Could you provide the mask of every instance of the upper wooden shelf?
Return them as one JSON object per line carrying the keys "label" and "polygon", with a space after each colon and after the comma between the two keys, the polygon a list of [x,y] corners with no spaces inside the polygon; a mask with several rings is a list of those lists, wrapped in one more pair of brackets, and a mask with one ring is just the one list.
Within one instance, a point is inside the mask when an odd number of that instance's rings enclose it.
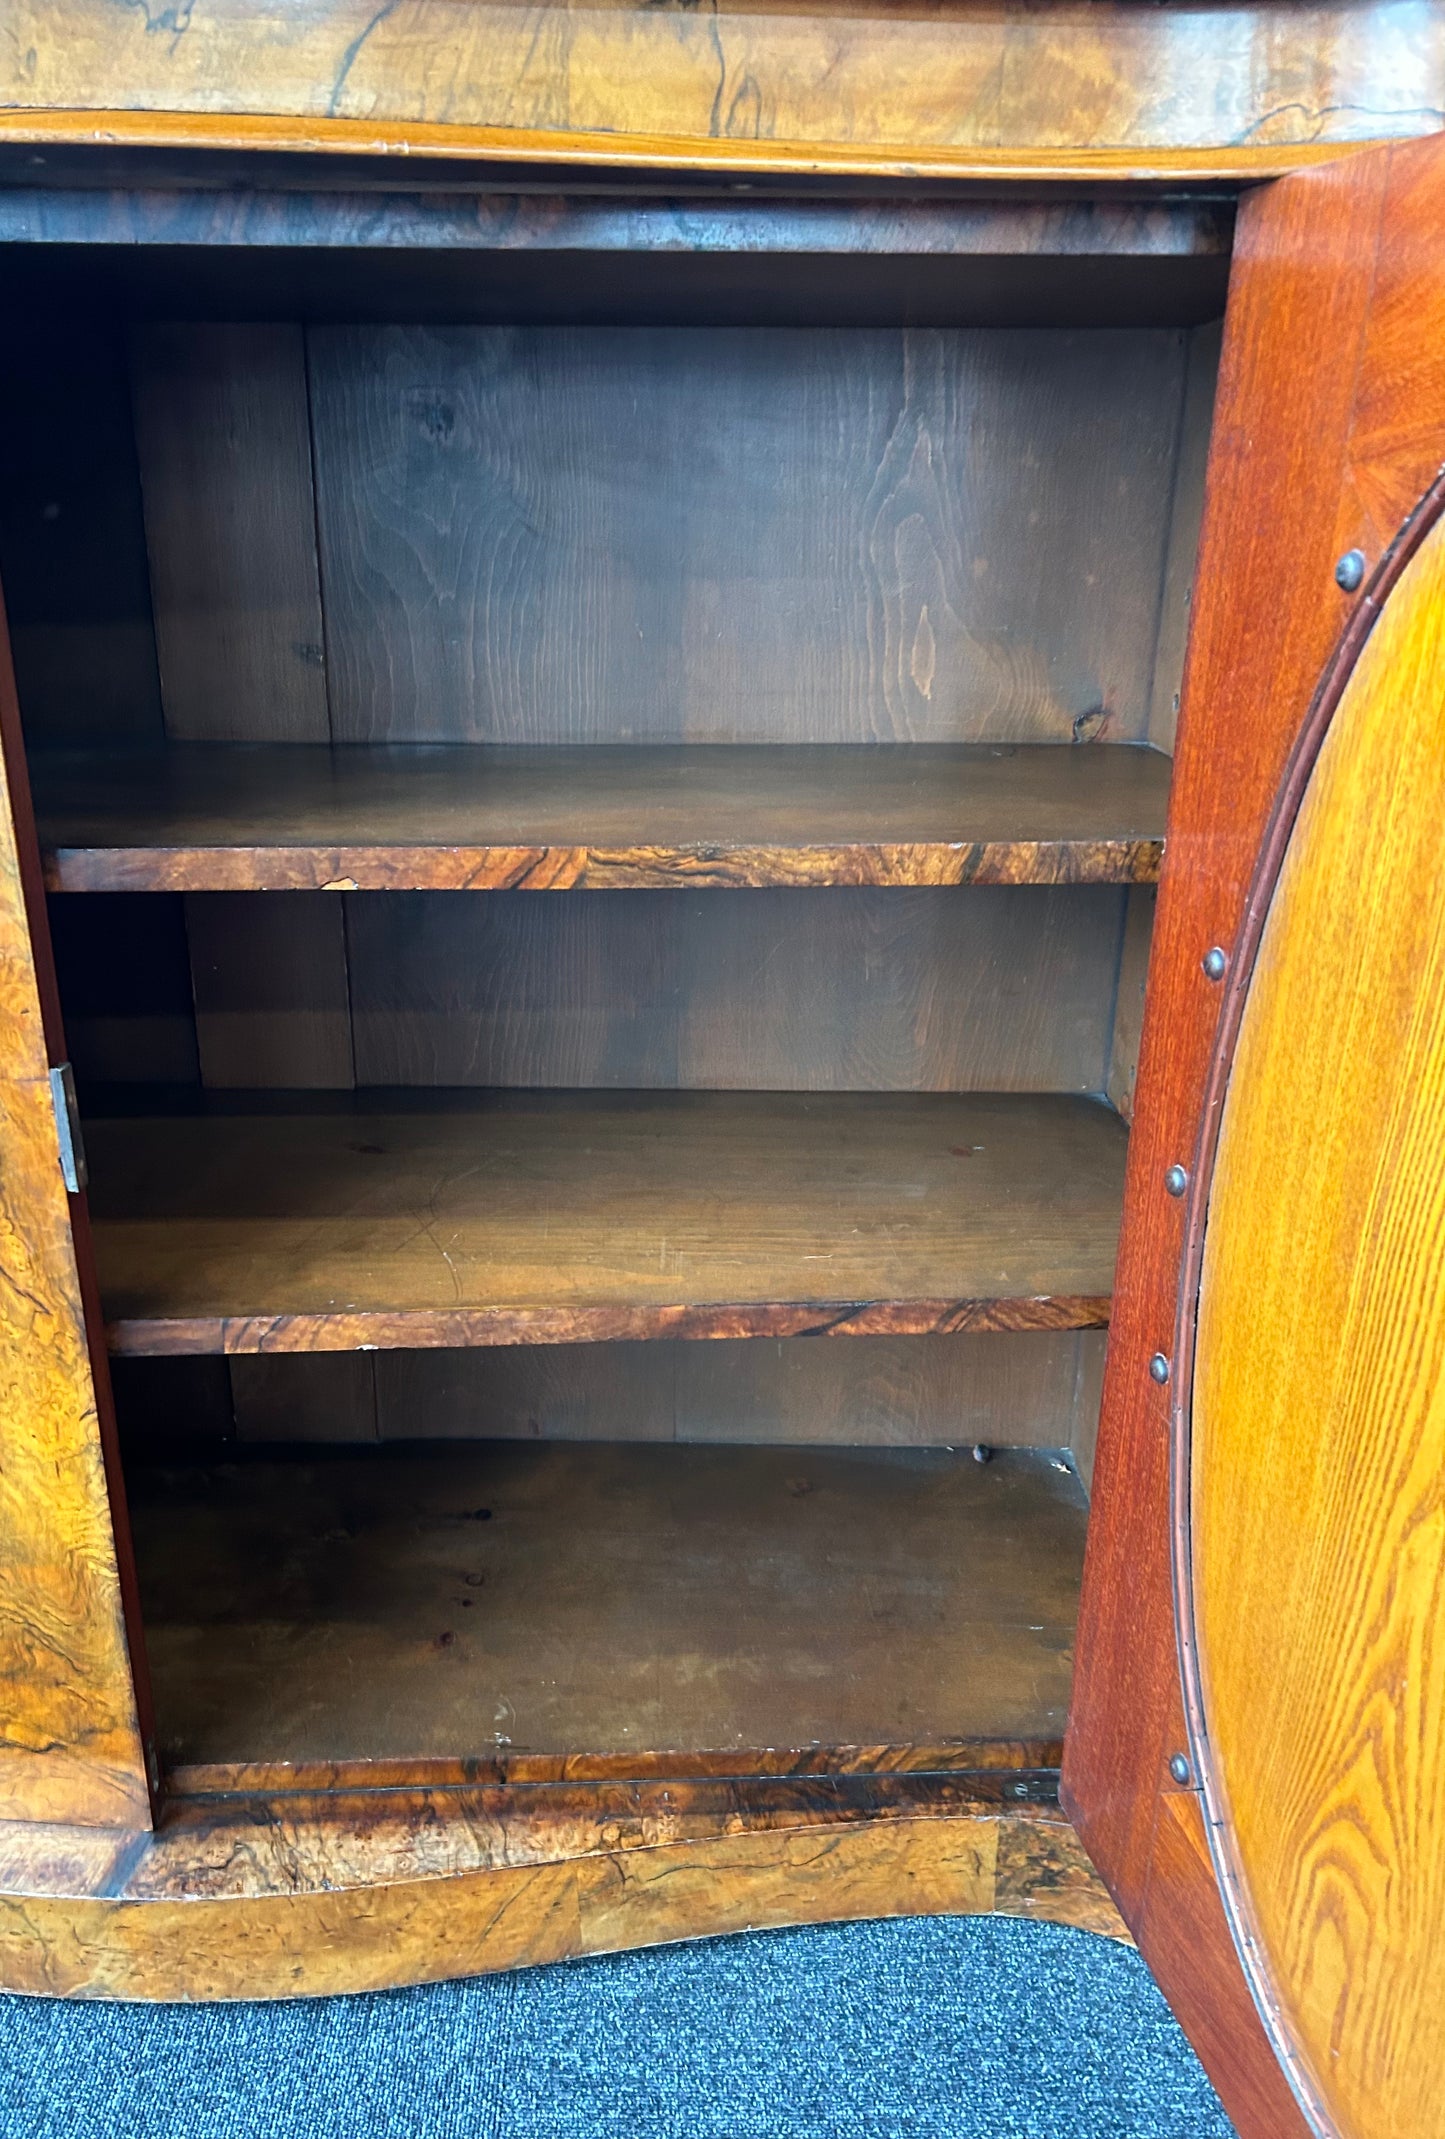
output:
{"label": "upper wooden shelf", "polygon": [[862,746],[273,746],[181,744],[150,750],[36,751],[32,782],[48,889],[59,891],[386,889],[466,890],[873,884],[1153,883],[1161,861],[1171,761],[1159,751],[1131,746],[884,745]]}
{"label": "upper wooden shelf", "polygon": [[126,1353],[247,1353],[623,1339],[1087,1327],[1107,1320],[1122,1194],[1126,1129],[1108,1106],[1082,1098],[1024,1095],[507,1092],[241,1100],[188,1115],[101,1118],[87,1123],[96,1247],[111,1348]]}

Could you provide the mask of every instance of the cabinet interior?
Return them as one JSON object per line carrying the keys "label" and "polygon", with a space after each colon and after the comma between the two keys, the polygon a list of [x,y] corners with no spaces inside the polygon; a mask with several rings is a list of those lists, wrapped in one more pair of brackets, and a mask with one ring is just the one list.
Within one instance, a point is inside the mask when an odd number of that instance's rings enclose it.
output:
{"label": "cabinet interior", "polygon": [[0,549],[64,1020],[84,1121],[93,1230],[162,1760],[173,1774],[348,1761],[489,1762],[508,1775],[1055,1763],[1064,1722],[1120,1202],[1228,260],[1215,205],[535,199],[429,204],[411,242],[312,203],[315,242],[212,242],[182,199],[163,241],[136,203],[124,245],[89,229],[5,248],[29,303],[6,347]]}

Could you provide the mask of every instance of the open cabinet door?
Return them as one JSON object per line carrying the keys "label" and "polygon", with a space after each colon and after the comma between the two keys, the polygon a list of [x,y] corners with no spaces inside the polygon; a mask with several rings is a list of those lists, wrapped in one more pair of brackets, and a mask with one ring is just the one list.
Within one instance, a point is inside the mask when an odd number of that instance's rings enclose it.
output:
{"label": "open cabinet door", "polygon": [[154,1758],[127,1531],[84,1192],[67,1188],[60,1141],[63,1040],[6,623],[0,607],[0,1576],[0,1826],[12,1866],[24,1862],[23,1822],[140,1831],[151,1825]]}
{"label": "open cabinet door", "polygon": [[1257,190],[1241,205],[1173,796],[1150,977],[1064,1783],[1065,1803],[1245,2139],[1438,2139],[1445,2129],[1445,1183],[1445,492],[1445,137],[1368,153]]}

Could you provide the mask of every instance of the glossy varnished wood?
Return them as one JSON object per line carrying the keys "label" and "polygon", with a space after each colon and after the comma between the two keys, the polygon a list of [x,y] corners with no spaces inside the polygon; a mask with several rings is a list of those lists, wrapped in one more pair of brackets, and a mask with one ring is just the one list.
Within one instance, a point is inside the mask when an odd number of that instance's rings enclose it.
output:
{"label": "glossy varnished wood", "polygon": [[0,1978],[8,1989],[76,1996],[175,1999],[317,1995],[457,1976],[685,1937],[852,1916],[993,1912],[1071,1923],[1116,1939],[1127,1935],[1071,1830],[1051,1805],[1011,1803],[972,1779],[772,1787],[765,1806],[725,1786],[681,1783],[529,1792],[401,1789],[267,1796],[253,1786],[219,1803],[175,1804],[155,1838],[54,1827],[0,1827]]}
{"label": "glossy varnished wood", "polygon": [[103,1824],[148,1821],[149,1799],[141,1706],[131,1665],[122,1578],[128,1567],[122,1491],[113,1453],[103,1359],[93,1370],[91,1345],[98,1332],[83,1201],[66,1196],[48,1071],[63,1051],[9,653],[0,613],[0,1562],[0,1808],[11,1817]]}
{"label": "glossy varnished wood", "polygon": [[110,1343],[115,1351],[245,1352],[679,1336],[743,1336],[1096,1326],[1107,1318],[1126,1137],[1118,1118],[1100,1103],[1054,1097],[892,1095],[497,1093],[394,1096],[390,1106],[318,1102],[89,1123],[97,1254]]}
{"label": "glossy varnished wood", "polygon": [[911,1765],[928,1746],[943,1765],[972,1764],[973,1741],[1057,1739],[1066,1708],[1087,1501],[1060,1452],[1004,1450],[982,1466],[965,1450],[809,1450],[479,1442],[131,1472],[133,1522],[163,1761],[172,1764],[611,1755],[614,1771],[647,1773],[660,1753],[675,1772],[722,1752],[744,1768],[786,1768],[831,1749],[877,1748],[880,1766]]}
{"label": "glossy varnished wood", "polygon": [[1379,1],[1355,8],[1263,4],[1219,11],[1069,5],[1004,12],[958,0],[908,12],[873,3],[843,14],[826,0],[791,6],[731,4],[703,13],[682,5],[474,3],[463,12],[433,0],[378,14],[371,0],[321,0],[302,20],[264,0],[157,34],[143,14],[119,13],[101,0],[69,0],[60,16],[42,0],[17,4],[0,89],[12,138],[340,150],[768,170],[1045,171],[1063,161],[1079,171],[1264,173],[1288,168],[1292,146],[1428,129],[1442,101],[1437,26]]}
{"label": "glossy varnished wood", "polygon": [[144,753],[44,753],[30,768],[49,890],[574,889],[764,885],[1150,882],[1158,873],[1171,761],[1147,748],[904,745],[863,747],[533,747],[184,748]]}
{"label": "glossy varnished wood", "polygon": [[1337,707],[1291,836],[1249,982],[1210,1184],[1192,1390],[1190,1526],[1193,1616],[1215,1812],[1233,1888],[1266,1996],[1327,2127],[1356,2139],[1427,2130],[1445,2094],[1445,2046],[1433,2021],[1445,1993],[1445,1574],[1440,1496],[1445,1467],[1445,1179],[1439,1152],[1445,1109],[1445,906],[1433,895],[1445,798],[1445,530],[1438,522],[1390,596]]}
{"label": "glossy varnished wood", "polygon": [[[1174,1350],[1185,1211],[1161,1186],[1166,1168],[1194,1154],[1221,997],[1199,963],[1211,943],[1232,950],[1283,769],[1335,640],[1353,612],[1333,577],[1334,560],[1354,545],[1373,563],[1445,460],[1441,366],[1445,304],[1437,242],[1445,174],[1436,144],[1418,144],[1285,181],[1250,197],[1240,219],[1166,860],[1162,875],[1080,1636],[1081,1666],[1065,1763],[1064,1796],[1151,1960],[1190,1989],[1194,2036],[1241,2132],[1267,2139],[1306,2128],[1259,2026],[1202,1853],[1164,1845],[1175,1830],[1155,1808],[1171,1756],[1186,1749],[1169,1566],[1168,1399],[1147,1374],[1150,1355]],[[1169,1926],[1189,1920],[1187,1954]]]}

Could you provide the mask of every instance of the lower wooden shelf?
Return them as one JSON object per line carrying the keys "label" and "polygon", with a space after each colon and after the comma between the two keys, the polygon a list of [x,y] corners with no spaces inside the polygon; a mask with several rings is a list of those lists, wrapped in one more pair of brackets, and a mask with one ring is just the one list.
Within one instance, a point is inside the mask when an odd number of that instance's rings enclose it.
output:
{"label": "lower wooden shelf", "polygon": [[134,1833],[0,1821],[0,1988],[54,1996],[170,1999],[271,1998],[376,1989],[750,1928],[903,1914],[1002,1912],[1128,1935],[1054,1796],[1085,1520],[1081,1488],[1061,1457],[1001,1450],[986,1467],[950,1452],[472,1444],[132,1472],[130,1481],[144,1613],[168,1771],[156,1830]]}
{"label": "lower wooden shelf", "polygon": [[237,1100],[190,1114],[87,1121],[96,1245],[110,1347],[123,1353],[252,1353],[672,1337],[733,1337],[1095,1327],[1108,1320],[1128,1133],[1113,1109],[1090,1099],[1044,1095],[504,1091]]}
{"label": "lower wooden shelf", "polygon": [[132,1471],[131,1512],[163,1764],[189,1786],[236,1787],[240,1763],[280,1770],[355,1762],[451,1761],[473,1779],[823,1772],[1056,1765],[1067,1707],[1086,1522],[1086,1496],[1067,1458],[1041,1450],[1000,1450],[987,1465],[950,1450],[846,1450],[476,1442]]}

